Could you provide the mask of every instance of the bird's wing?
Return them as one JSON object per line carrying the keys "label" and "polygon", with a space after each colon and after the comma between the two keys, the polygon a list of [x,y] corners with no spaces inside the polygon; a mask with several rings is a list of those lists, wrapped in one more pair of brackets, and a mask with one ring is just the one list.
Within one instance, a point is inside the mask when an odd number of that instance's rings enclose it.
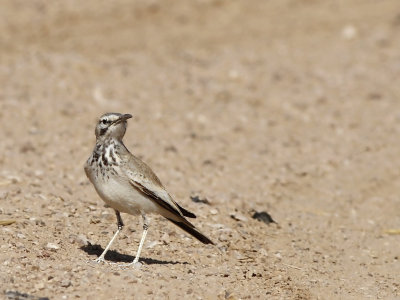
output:
{"label": "bird's wing", "polygon": [[149,167],[143,162],[137,158],[132,155],[131,159],[129,162],[129,167],[126,173],[129,179],[130,184],[136,189],[153,201],[162,207],[175,215],[183,216],[182,212],[179,205],[175,202],[162,185],[159,179]]}
{"label": "bird's wing", "polygon": [[163,186],[160,180],[154,173],[148,165],[138,158],[130,153],[129,152],[128,164],[128,168],[127,175],[129,179],[132,186],[137,189],[148,197],[167,210],[176,215],[182,217],[196,218],[196,215],[187,210],[176,203]]}
{"label": "bird's wing", "polygon": [[195,218],[196,216],[190,212],[180,207],[172,198],[165,189],[158,178],[154,173],[144,162],[132,155],[131,155],[128,161],[127,175],[129,179],[130,184],[149,199],[153,201],[165,209],[173,215],[171,216],[163,216],[165,217],[176,225],[195,237],[202,242],[206,244],[213,244],[213,242],[194,227],[184,216]]}
{"label": "bird's wing", "polygon": [[181,211],[176,203],[164,189],[158,186],[155,186],[152,182],[148,181],[137,173],[132,173],[129,176],[129,181],[131,185],[149,198],[154,201],[159,205],[174,214],[178,214],[181,216],[183,216]]}

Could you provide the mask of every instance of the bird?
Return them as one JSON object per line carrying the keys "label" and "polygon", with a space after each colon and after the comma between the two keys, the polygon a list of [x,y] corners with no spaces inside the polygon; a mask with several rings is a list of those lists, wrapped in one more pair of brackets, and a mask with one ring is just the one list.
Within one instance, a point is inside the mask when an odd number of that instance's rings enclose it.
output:
{"label": "bird", "polygon": [[105,113],[99,119],[95,128],[96,142],[92,153],[84,165],[84,171],[100,197],[107,205],[114,209],[117,220],[117,230],[103,252],[95,261],[99,263],[105,261],[105,255],[124,226],[121,213],[126,213],[132,215],[141,215],[143,220],[143,232],[135,258],[129,265],[138,263],[143,245],[150,225],[148,214],[159,214],[191,235],[204,244],[215,244],[203,234],[190,222],[186,218],[196,218],[196,215],[179,205],[166,190],[160,180],[148,165],[131,153],[124,144],[123,140],[127,127],[127,120],[132,118],[132,114],[110,113]]}

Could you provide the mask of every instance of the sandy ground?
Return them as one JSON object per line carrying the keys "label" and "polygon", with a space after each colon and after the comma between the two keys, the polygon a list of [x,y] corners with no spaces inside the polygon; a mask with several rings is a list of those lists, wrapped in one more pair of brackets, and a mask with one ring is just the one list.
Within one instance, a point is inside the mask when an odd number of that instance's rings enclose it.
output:
{"label": "sandy ground", "polygon": [[[351,0],[332,1],[302,0],[238,1],[218,0],[176,1],[30,1],[0,0],[0,221],[15,220],[12,224],[0,226],[0,298],[17,299],[15,292],[52,299],[307,299],[400,299],[400,197],[400,5],[398,0]],[[167,221],[155,216],[143,251],[142,268],[122,269],[113,264],[92,264],[117,228],[113,210],[105,207],[84,174],[83,165],[94,145],[94,127],[98,117],[108,111],[132,113],[124,144],[151,166],[177,201],[199,217],[193,222],[215,242],[216,246],[204,246]],[[126,226],[107,258],[109,263],[129,262],[133,259],[141,234],[141,219],[123,214]],[[267,211],[279,223],[267,225],[251,218],[254,211]],[[191,195],[209,200],[208,204],[192,202]]]}

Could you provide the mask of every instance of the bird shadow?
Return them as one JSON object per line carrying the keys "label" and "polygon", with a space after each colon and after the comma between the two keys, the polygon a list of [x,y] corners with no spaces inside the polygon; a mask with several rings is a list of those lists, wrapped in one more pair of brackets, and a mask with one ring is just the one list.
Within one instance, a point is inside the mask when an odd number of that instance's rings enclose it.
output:
{"label": "bird shadow", "polygon": [[[105,256],[105,260],[113,262],[120,262],[129,263],[133,261],[135,257],[131,255],[122,254],[114,250],[109,250]],[[101,245],[96,244],[92,244],[88,243],[90,244],[83,246],[79,248],[89,255],[93,255],[100,256],[104,250]],[[173,264],[171,265],[178,264],[188,264],[187,262],[171,261],[161,260],[149,258],[144,258],[140,257],[140,262],[143,262],[148,265],[157,264],[162,265]]]}

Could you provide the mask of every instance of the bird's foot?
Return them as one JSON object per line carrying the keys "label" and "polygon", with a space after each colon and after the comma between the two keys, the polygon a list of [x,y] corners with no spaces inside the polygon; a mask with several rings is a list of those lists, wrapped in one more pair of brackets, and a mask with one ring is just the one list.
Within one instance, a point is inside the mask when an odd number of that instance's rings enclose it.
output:
{"label": "bird's foot", "polygon": [[99,263],[105,263],[105,262],[104,258],[100,256],[99,258],[98,256],[98,258],[94,260],[94,262]]}
{"label": "bird's foot", "polygon": [[124,269],[131,268],[132,266],[136,269],[140,269],[141,268],[143,264],[139,262],[133,261],[133,262],[125,264],[119,264],[118,267],[122,269]]}
{"label": "bird's foot", "polygon": [[96,259],[86,261],[86,263],[92,266],[93,267],[100,264],[107,264],[107,263],[104,259],[104,258],[100,256],[101,257],[99,257]]}

